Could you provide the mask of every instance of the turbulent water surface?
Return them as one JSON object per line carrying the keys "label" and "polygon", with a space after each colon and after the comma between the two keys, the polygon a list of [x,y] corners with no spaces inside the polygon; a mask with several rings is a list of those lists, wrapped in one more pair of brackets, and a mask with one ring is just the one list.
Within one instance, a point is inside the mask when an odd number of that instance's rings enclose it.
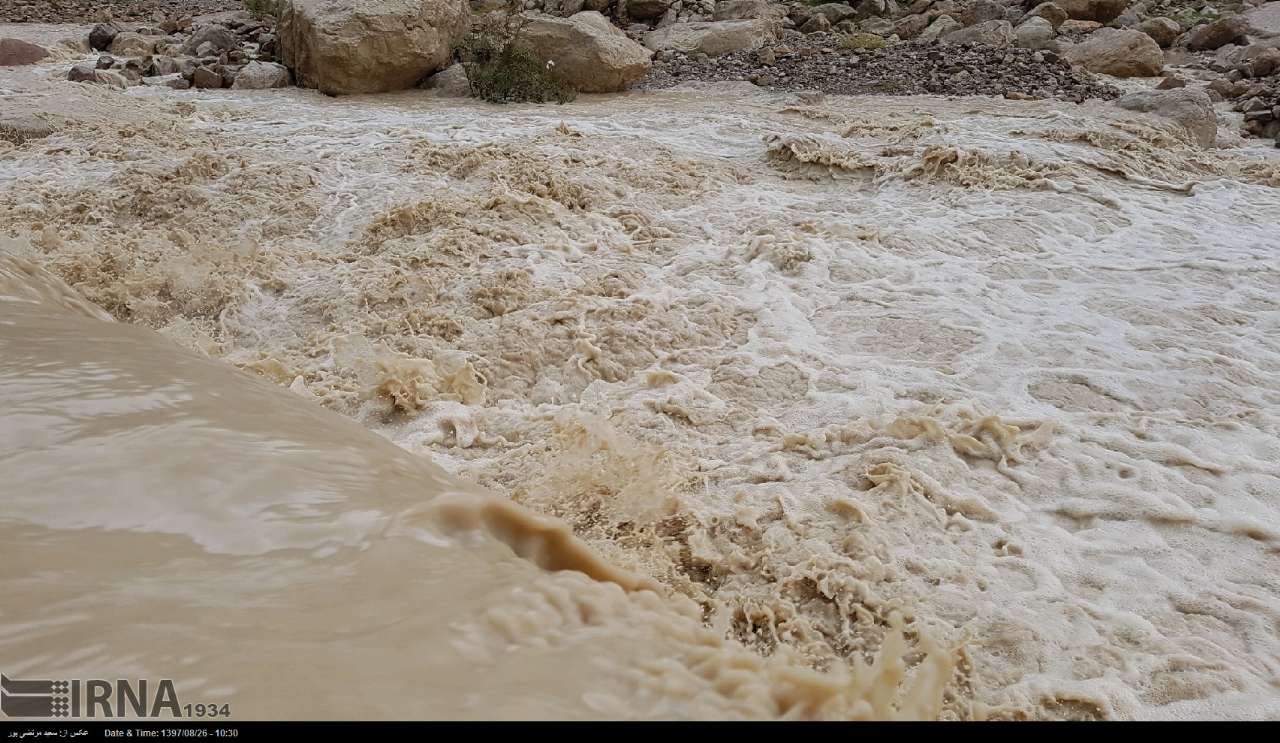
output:
{"label": "turbulent water surface", "polygon": [[[410,94],[335,99],[298,91],[111,91],[57,81],[60,66],[0,74],[0,113],[40,112],[58,131],[17,146],[0,140],[0,249],[10,257],[0,319],[2,542],[29,562],[5,560],[0,656],[5,672],[184,674],[191,693],[220,693],[248,715],[405,716],[941,716],[945,718],[1277,718],[1280,710],[1280,157],[1260,145],[1197,151],[1174,125],[1093,104],[928,98],[801,98],[734,86],[585,98],[567,106],[496,106]],[[94,320],[38,265],[121,322],[155,329],[189,351],[124,324]],[[260,671],[263,661],[307,668],[302,688]],[[120,624],[92,642],[72,640],[88,622]],[[357,678],[384,690],[355,699],[338,690]]]}

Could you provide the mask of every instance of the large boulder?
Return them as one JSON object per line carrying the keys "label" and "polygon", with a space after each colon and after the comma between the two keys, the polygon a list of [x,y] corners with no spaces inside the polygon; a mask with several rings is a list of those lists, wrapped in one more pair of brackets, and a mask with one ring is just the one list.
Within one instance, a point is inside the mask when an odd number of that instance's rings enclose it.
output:
{"label": "large boulder", "polygon": [[1213,50],[1231,43],[1243,42],[1249,30],[1246,18],[1239,16],[1232,16],[1198,26],[1190,32],[1187,44],[1193,50]]}
{"label": "large boulder", "polygon": [[1125,11],[1129,4],[1130,0],[1052,0],[1065,11],[1070,19],[1093,21],[1105,24],[1115,19]]}
{"label": "large boulder", "polygon": [[597,11],[582,11],[566,19],[530,14],[527,23],[520,32],[517,43],[542,60],[551,62],[558,77],[576,90],[589,93],[612,92],[623,90],[643,77],[651,65],[652,52],[632,40]]}
{"label": "large boulder", "polygon": [[4,38],[0,40],[0,66],[17,66],[33,64],[48,56],[48,51],[42,47],[20,39]]}
{"label": "large boulder", "polygon": [[824,16],[829,24],[833,26],[847,19],[857,17],[858,11],[848,5],[841,3],[827,3],[810,8],[810,13]]}
{"label": "large boulder", "polygon": [[953,17],[944,14],[939,16],[922,31],[917,38],[922,41],[934,41],[955,30],[962,27]]}
{"label": "large boulder", "polygon": [[182,53],[186,55],[195,55],[205,43],[209,45],[207,49],[215,55],[238,48],[239,43],[235,34],[225,27],[215,24],[209,24],[199,27],[186,41],[182,47]]}
{"label": "large boulder", "polygon": [[83,82],[103,85],[117,89],[124,89],[128,84],[126,78],[120,73],[114,70],[96,69],[92,64],[80,64],[72,67],[68,74],[67,79],[73,82]]}
{"label": "large boulder", "polygon": [[1058,45],[1055,38],[1056,33],[1050,21],[1044,17],[1038,16],[1027,19],[1015,29],[1016,43],[1018,47],[1027,49],[1057,51]]}
{"label": "large boulder", "polygon": [[289,74],[287,68],[279,64],[254,60],[248,63],[237,73],[231,88],[238,90],[257,90],[286,87],[289,83]]}
{"label": "large boulder", "polygon": [[777,40],[777,24],[769,19],[679,23],[660,28],[645,35],[644,46],[656,51],[676,51],[690,54],[701,53],[714,57],[738,51],[758,49]]}
{"label": "large boulder", "polygon": [[113,23],[101,23],[92,28],[89,35],[89,43],[92,50],[101,51],[105,51],[109,49],[116,35],[121,31],[120,27]]}
{"label": "large boulder", "polygon": [[1084,41],[1074,45],[1065,53],[1069,61],[1093,72],[1123,77],[1151,77],[1159,74],[1163,68],[1163,52],[1151,37],[1139,31],[1124,29],[1102,28],[1089,35]]}
{"label": "large boulder", "polygon": [[132,32],[120,32],[113,38],[110,48],[111,55],[118,57],[145,57],[155,52],[156,37]]}
{"label": "large boulder", "polygon": [[1159,16],[1149,18],[1141,22],[1136,29],[1152,37],[1161,48],[1169,48],[1182,32],[1181,26],[1170,18]]}
{"label": "large boulder", "polygon": [[1024,22],[1032,18],[1039,17],[1049,21],[1055,30],[1064,22],[1070,18],[1063,8],[1055,2],[1045,2],[1037,5],[1025,14],[1022,20]]}
{"label": "large boulder", "polygon": [[957,20],[964,26],[972,26],[990,21],[1004,20],[1005,12],[1005,6],[992,0],[975,0],[960,11]]}
{"label": "large boulder", "polygon": [[284,0],[278,28],[281,60],[293,70],[298,84],[333,95],[384,92],[409,88],[450,63],[454,45],[465,35],[469,26],[469,4],[465,0]]}
{"label": "large boulder", "polygon": [[955,44],[964,43],[979,43],[991,46],[1002,47],[1010,46],[1014,41],[1014,31],[1011,23],[1003,20],[989,20],[975,25],[953,31],[942,37],[943,42]]}
{"label": "large boulder", "polygon": [[1171,90],[1143,91],[1129,94],[1116,100],[1115,105],[1128,110],[1153,114],[1174,120],[1186,129],[1194,141],[1202,147],[1211,147],[1216,139],[1217,121],[1212,102],[1204,91],[1183,88]]}

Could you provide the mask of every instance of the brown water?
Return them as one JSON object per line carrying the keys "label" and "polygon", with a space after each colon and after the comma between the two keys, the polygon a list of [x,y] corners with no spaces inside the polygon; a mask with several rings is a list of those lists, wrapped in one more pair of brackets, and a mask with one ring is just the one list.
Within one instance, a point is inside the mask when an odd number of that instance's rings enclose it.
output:
{"label": "brown water", "polygon": [[[636,644],[601,650],[572,622],[531,647],[578,648],[623,680],[583,686],[630,697],[644,657],[711,694],[652,691],[645,705],[583,709],[578,689],[538,702],[551,715],[849,715],[871,687],[893,690],[892,674],[852,687],[824,680],[795,698],[786,679],[809,668],[839,674],[880,657],[928,670],[903,714],[948,717],[1258,718],[1280,716],[1280,396],[1280,261],[1275,246],[1280,177],[1275,151],[1243,143],[1202,153],[1169,124],[1096,105],[922,98],[801,100],[735,87],[583,99],[564,107],[495,107],[410,94],[334,100],[299,92],[111,92],[53,81],[31,70],[0,77],[4,106],[40,111],[60,127],[52,138],[0,150],[0,249],[47,268],[115,317],[290,390],[306,410],[328,408],[399,446],[395,461],[432,463],[561,524],[602,557],[571,564],[617,565],[658,590],[629,592],[515,559],[479,562],[616,597],[602,626]],[[126,510],[65,508],[77,527],[187,534],[195,553],[261,555],[289,549],[375,584],[416,579],[405,561],[372,562],[365,536],[437,499],[412,476],[364,481],[361,503],[317,504],[304,492],[334,492],[350,473],[326,471],[281,494],[210,482],[205,505],[137,491]],[[477,612],[395,583],[394,600],[359,594],[384,627],[420,628],[415,611]],[[395,548],[452,566],[455,523],[427,507],[421,540],[393,537]],[[4,622],[15,644],[47,631],[38,599]],[[236,453],[222,476],[271,477],[282,457]],[[132,638],[65,651],[113,656],[102,673],[151,648]],[[305,562],[270,586],[330,588],[330,567]],[[317,630],[279,657],[342,654],[341,642]],[[0,668],[41,672],[47,649],[12,654],[0,644]],[[272,439],[307,441],[319,426],[274,415]],[[393,665],[378,682],[412,696],[423,676]],[[510,557],[511,528],[481,530],[477,548]],[[363,641],[401,660],[396,630],[368,631]],[[162,618],[180,610],[159,591],[136,602]],[[275,687],[271,711],[303,704],[302,696]],[[190,598],[191,581],[176,575],[163,591]],[[316,609],[311,627],[358,609]],[[248,412],[221,425],[252,437]],[[244,601],[296,612],[300,599]],[[191,675],[207,676],[220,662],[197,657]],[[166,480],[155,455],[135,466]],[[469,606],[508,606],[490,593]],[[547,688],[531,682],[508,705]],[[894,714],[880,701],[858,714]],[[245,643],[257,635],[228,620]]]}

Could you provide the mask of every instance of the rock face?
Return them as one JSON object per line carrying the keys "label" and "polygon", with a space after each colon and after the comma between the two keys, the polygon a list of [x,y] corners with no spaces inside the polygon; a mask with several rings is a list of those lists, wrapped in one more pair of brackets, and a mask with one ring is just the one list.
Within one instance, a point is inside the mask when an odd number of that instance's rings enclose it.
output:
{"label": "rock face", "polygon": [[1181,28],[1178,23],[1166,17],[1153,17],[1141,22],[1136,29],[1150,36],[1161,48],[1169,48],[1181,33]]}
{"label": "rock face", "polygon": [[1105,24],[1115,19],[1123,13],[1129,4],[1130,0],[1055,0],[1053,1],[1065,11],[1070,19],[1094,21]]}
{"label": "rock face", "polygon": [[334,95],[381,92],[411,88],[428,75],[450,64],[453,45],[468,31],[469,6],[466,0],[364,0],[357,4],[347,0],[285,0],[279,23],[279,44],[282,61],[294,71],[298,84]]}
{"label": "rock face", "polygon": [[287,68],[279,64],[254,60],[244,66],[236,76],[231,88],[238,90],[250,89],[256,90],[287,87],[289,80],[289,74]]}
{"label": "rock face", "polygon": [[943,36],[943,41],[947,43],[980,43],[1000,47],[1012,45],[1014,38],[1013,26],[1008,21],[1000,20],[990,20],[968,27],[953,31]]}
{"label": "rock face", "polygon": [[644,46],[656,51],[679,51],[687,54],[702,53],[712,57],[744,50],[755,50],[775,41],[777,37],[776,24],[770,20],[752,20],[701,22],[669,25],[651,32],[644,37]]}
{"label": "rock face", "polygon": [[1248,25],[1245,19],[1239,16],[1232,16],[1199,26],[1191,31],[1188,40],[1188,47],[1194,50],[1214,50],[1227,44],[1242,41],[1248,31]]}
{"label": "rock face", "polygon": [[652,52],[633,41],[597,11],[582,11],[566,19],[537,15],[528,16],[530,20],[520,33],[517,43],[543,60],[553,62],[555,72],[564,82],[580,92],[594,93],[620,91],[642,78],[650,68]]}
{"label": "rock face", "polygon": [[1188,131],[1194,141],[1202,147],[1211,147],[1215,142],[1217,130],[1217,119],[1209,96],[1202,91],[1180,88],[1172,90],[1144,91],[1130,94],[1115,100],[1115,105],[1128,110],[1155,114],[1176,121]]}
{"label": "rock face", "polygon": [[0,66],[16,66],[32,64],[48,56],[48,51],[37,45],[18,39],[5,38],[0,40]]}
{"label": "rock face", "polygon": [[1089,35],[1084,41],[1071,47],[1066,53],[1068,60],[1093,72],[1113,75],[1119,77],[1148,77],[1158,75],[1163,68],[1163,52],[1151,37],[1139,31],[1103,28]]}

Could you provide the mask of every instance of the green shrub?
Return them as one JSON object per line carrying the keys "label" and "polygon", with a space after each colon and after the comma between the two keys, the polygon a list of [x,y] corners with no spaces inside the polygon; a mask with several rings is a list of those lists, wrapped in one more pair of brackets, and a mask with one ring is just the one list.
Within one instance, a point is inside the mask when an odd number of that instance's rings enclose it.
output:
{"label": "green shrub", "polygon": [[576,91],[557,76],[551,63],[538,59],[534,54],[516,43],[525,21],[517,15],[507,15],[498,13],[484,19],[462,41],[457,50],[468,79],[472,95],[483,100],[497,103],[520,102],[567,102],[576,98]]}
{"label": "green shrub", "polygon": [[283,9],[283,0],[244,0],[245,7],[253,18],[260,19],[266,17],[278,17]]}
{"label": "green shrub", "polygon": [[840,39],[840,45],[842,49],[849,50],[872,50],[884,48],[887,44],[886,39],[878,35],[870,33],[859,32],[846,35]]}

